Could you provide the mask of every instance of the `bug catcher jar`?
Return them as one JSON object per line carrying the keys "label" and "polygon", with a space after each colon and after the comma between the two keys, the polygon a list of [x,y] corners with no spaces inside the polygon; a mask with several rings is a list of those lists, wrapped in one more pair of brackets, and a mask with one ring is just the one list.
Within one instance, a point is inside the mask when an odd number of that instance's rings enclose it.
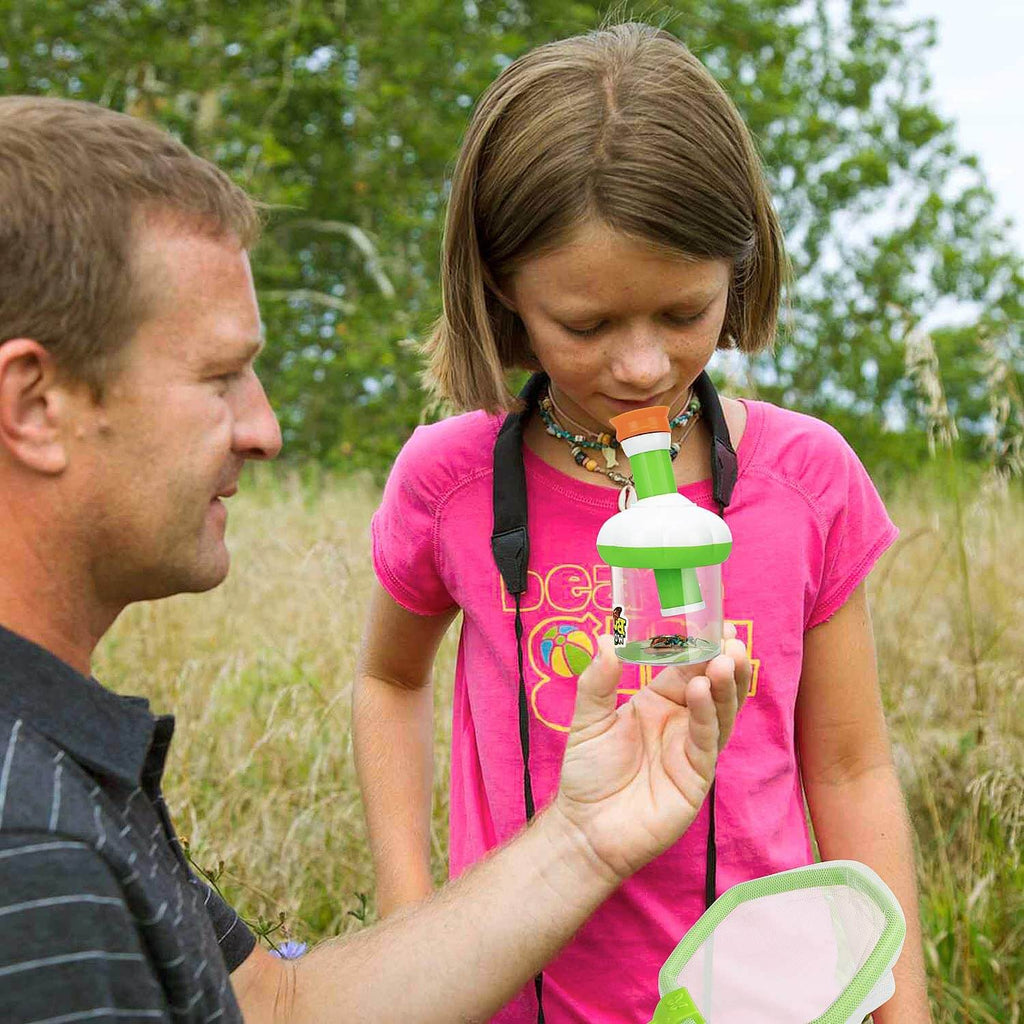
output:
{"label": "bug catcher jar", "polygon": [[721,565],[732,551],[731,531],[720,517],[692,502],[677,492],[670,454],[671,437],[667,406],[652,406],[612,418],[620,446],[629,459],[637,495],[637,501],[605,522],[597,537],[598,554],[612,568],[613,636],[617,656],[625,662],[659,665],[704,662],[719,654],[722,631],[722,594]]}

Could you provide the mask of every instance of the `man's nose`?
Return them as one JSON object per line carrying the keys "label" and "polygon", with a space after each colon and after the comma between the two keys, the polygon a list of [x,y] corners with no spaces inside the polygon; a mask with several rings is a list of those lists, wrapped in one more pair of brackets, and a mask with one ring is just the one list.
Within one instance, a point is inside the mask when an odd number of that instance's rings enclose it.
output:
{"label": "man's nose", "polygon": [[282,438],[279,423],[270,405],[261,382],[253,371],[246,387],[242,408],[236,420],[234,445],[235,449],[243,458],[257,460],[271,460],[277,457],[282,447]]}

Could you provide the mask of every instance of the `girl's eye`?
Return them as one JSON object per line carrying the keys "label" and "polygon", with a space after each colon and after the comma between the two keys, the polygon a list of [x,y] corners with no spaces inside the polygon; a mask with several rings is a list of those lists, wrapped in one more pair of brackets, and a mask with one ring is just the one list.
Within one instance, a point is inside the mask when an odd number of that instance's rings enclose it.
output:
{"label": "girl's eye", "polygon": [[666,314],[666,320],[671,324],[675,326],[688,326],[699,322],[704,316],[707,311],[706,309],[694,314]]}
{"label": "girl's eye", "polygon": [[[683,327],[690,326],[698,322],[705,316],[707,308],[695,314],[679,314],[665,313],[664,320],[673,327]],[[600,332],[608,322],[603,320],[594,325],[585,327],[578,327],[567,325],[563,325],[566,332],[577,337],[591,337]]]}
{"label": "girl's eye", "polygon": [[594,325],[589,327],[574,327],[567,325],[563,325],[565,330],[572,335],[580,337],[589,337],[598,333],[605,325],[605,321],[601,321]]}

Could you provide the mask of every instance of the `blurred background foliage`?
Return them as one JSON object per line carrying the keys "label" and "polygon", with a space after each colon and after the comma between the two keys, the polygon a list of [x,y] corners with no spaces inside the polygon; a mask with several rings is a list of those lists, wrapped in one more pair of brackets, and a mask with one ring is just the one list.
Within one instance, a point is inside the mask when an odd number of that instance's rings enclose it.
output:
{"label": "blurred background foliage", "polygon": [[265,5],[224,0],[62,0],[0,0],[0,90],[87,99],[157,121],[227,170],[270,208],[268,230],[253,260],[269,339],[261,369],[293,459],[381,473],[429,404],[420,382],[418,344],[439,310],[438,259],[446,189],[457,146],[475,100],[503,66],[534,45],[631,15],[662,24],[685,41],[734,98],[760,145],[795,267],[788,311],[774,352],[748,364],[728,359],[718,367],[734,389],[819,415],[839,426],[875,473],[894,477],[919,464],[927,447],[928,411],[907,371],[906,337],[927,328],[964,455],[996,464],[1020,456],[1022,267],[975,158],[958,148],[954,128],[935,112],[925,65],[935,26],[911,20],[892,0],[681,0],[652,7],[531,0],[295,0]]}

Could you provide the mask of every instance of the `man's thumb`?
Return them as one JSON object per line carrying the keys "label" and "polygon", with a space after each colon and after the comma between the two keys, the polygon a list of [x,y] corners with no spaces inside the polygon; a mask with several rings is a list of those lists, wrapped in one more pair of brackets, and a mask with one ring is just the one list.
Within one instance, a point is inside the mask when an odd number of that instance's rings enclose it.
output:
{"label": "man's thumb", "polygon": [[615,653],[612,638],[606,634],[598,638],[598,653],[579,677],[574,715],[571,733],[578,734],[605,720],[616,709],[617,697],[617,688],[621,673],[621,666]]}

